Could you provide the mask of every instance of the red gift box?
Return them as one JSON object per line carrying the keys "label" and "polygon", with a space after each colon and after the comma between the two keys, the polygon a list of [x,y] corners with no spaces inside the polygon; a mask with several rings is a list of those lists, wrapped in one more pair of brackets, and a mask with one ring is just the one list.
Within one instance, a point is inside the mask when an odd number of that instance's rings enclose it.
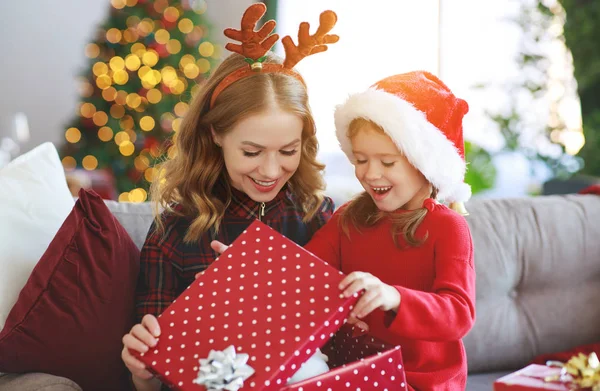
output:
{"label": "red gift box", "polygon": [[538,390],[555,390],[566,391],[573,390],[570,382],[570,378],[567,374],[563,379],[559,380],[561,373],[561,368],[544,366],[544,365],[532,364],[522,369],[498,379],[494,383],[494,391],[515,391]]}
{"label": "red gift box", "polygon": [[351,389],[356,390],[407,391],[407,387],[403,365],[401,350],[399,346],[393,346],[378,340],[354,327],[345,324],[322,350],[330,358],[328,363],[333,369],[326,373],[285,387],[280,391],[314,391]]}
{"label": "red gift box", "polygon": [[[401,390],[405,385],[400,348],[377,343],[377,349],[367,349],[366,339],[355,339],[349,326],[341,329],[358,297],[343,298],[338,287],[344,275],[312,254],[259,221],[254,221],[216,261],[169,306],[159,318],[162,332],[157,347],[139,357],[153,373],[173,389],[185,391],[211,389],[210,384],[237,382],[240,390],[309,390],[326,383],[333,390],[336,383],[351,384],[354,389],[373,389],[371,385],[378,384],[377,389]],[[346,345],[341,338],[351,338],[360,348],[342,355],[332,355],[332,365],[349,364],[287,387],[288,381],[313,354],[335,335],[332,346]],[[366,356],[384,351],[372,357]],[[360,361],[350,363],[355,358]]]}

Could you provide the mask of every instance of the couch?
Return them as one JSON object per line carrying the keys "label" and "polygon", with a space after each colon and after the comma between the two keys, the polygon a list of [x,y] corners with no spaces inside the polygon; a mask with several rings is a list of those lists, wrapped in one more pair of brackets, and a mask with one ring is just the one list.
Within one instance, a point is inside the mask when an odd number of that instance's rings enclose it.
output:
{"label": "couch", "polygon": [[[600,306],[596,303],[600,294],[600,197],[592,195],[569,195],[514,199],[474,199],[467,204],[470,214],[467,218],[473,234],[477,275],[477,319],[474,327],[465,339],[470,372],[467,387],[469,391],[490,390],[495,379],[530,362],[536,355],[564,350],[578,345],[600,341]],[[141,247],[152,218],[150,204],[134,204],[105,201],[109,208],[126,229],[136,244]],[[0,391],[17,391],[40,390],[51,391],[76,390],[81,389],[70,380],[49,375],[32,373],[20,375],[5,375],[0,378]]]}

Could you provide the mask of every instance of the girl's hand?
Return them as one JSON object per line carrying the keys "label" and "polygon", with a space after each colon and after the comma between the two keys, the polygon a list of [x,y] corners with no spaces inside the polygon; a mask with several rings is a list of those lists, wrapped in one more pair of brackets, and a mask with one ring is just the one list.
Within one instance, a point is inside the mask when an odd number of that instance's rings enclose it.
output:
{"label": "girl's hand", "polygon": [[140,353],[145,353],[152,347],[156,346],[158,341],[157,339],[160,335],[160,329],[157,318],[149,314],[144,316],[141,323],[134,326],[129,333],[124,336],[122,340],[124,345],[122,352],[122,359],[126,366],[134,377],[143,380],[148,380],[154,377],[146,368],[145,364],[138,360],[130,351],[136,351]]}
{"label": "girl's hand", "polygon": [[400,293],[393,287],[384,283],[376,277],[369,273],[359,272],[353,272],[344,278],[339,286],[345,297],[349,297],[359,292],[364,290],[364,293],[358,301],[351,313],[350,318],[354,317],[359,319],[366,316],[376,309],[380,309],[384,311],[392,310],[397,311],[399,307],[401,299]]}

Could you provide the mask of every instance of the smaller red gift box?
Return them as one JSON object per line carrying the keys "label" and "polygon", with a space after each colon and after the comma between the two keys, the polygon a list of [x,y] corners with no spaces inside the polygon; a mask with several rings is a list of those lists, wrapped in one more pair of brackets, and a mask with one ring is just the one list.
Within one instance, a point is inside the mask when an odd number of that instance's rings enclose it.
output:
{"label": "smaller red gift box", "polygon": [[558,380],[561,374],[561,368],[544,366],[545,365],[532,364],[520,370],[505,376],[499,379],[494,382],[494,391],[516,391],[539,390],[548,390],[571,391],[573,390],[567,374],[562,380]]}

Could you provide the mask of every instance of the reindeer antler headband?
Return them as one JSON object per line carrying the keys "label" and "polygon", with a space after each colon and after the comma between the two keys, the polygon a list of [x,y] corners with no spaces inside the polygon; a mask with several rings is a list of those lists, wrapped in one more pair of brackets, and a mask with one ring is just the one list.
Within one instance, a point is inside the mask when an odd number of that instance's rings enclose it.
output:
{"label": "reindeer antler headband", "polygon": [[241,43],[239,44],[228,43],[225,48],[244,56],[249,65],[248,67],[243,67],[231,73],[217,85],[212,95],[210,104],[212,108],[216,99],[221,92],[236,81],[259,72],[276,73],[283,73],[294,77],[304,83],[302,77],[292,69],[297,63],[307,56],[326,51],[329,48],[325,45],[338,42],[339,36],[332,34],[328,34],[337,22],[337,15],[332,10],[324,11],[320,16],[320,24],[315,34],[309,35],[310,23],[304,22],[300,24],[298,36],[298,45],[296,46],[290,36],[283,37],[282,41],[285,51],[285,60],[283,64],[263,64],[266,54],[279,39],[277,34],[270,35],[275,28],[276,22],[272,20],[265,23],[259,31],[254,31],[257,23],[267,11],[264,3],[254,3],[246,10],[241,21],[241,31],[229,28],[224,31],[225,36]]}

